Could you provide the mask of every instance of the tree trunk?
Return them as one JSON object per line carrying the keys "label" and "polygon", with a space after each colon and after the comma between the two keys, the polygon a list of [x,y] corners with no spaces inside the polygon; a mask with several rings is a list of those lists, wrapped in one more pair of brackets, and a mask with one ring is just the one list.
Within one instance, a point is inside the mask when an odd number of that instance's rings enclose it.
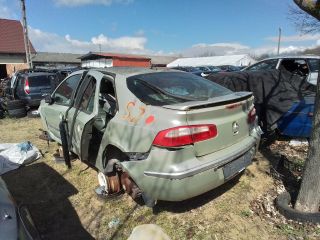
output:
{"label": "tree trunk", "polygon": [[305,167],[301,186],[299,192],[297,200],[295,205],[295,209],[305,212],[318,212],[320,203],[320,153],[320,98],[320,74],[319,72],[317,83],[315,103],[313,120],[312,131],[308,153],[307,158],[305,163]]}

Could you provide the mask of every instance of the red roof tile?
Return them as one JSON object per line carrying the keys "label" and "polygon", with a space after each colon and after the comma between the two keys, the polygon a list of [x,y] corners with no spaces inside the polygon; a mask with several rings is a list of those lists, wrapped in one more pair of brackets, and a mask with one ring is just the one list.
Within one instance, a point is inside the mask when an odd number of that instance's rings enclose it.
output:
{"label": "red roof tile", "polygon": [[[0,19],[0,53],[25,53],[24,40],[22,24],[19,21],[15,20],[4,19]],[[30,48],[32,54],[36,52],[33,46],[29,40],[30,44]]]}

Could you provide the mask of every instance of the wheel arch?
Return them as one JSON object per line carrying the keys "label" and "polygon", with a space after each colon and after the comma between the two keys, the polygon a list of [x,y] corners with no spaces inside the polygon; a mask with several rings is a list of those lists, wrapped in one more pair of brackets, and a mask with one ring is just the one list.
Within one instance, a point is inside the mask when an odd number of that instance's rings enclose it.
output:
{"label": "wheel arch", "polygon": [[106,174],[110,173],[114,171],[114,165],[117,163],[128,160],[128,156],[119,148],[116,146],[112,144],[109,144],[104,148],[101,161],[101,166],[104,171]]}

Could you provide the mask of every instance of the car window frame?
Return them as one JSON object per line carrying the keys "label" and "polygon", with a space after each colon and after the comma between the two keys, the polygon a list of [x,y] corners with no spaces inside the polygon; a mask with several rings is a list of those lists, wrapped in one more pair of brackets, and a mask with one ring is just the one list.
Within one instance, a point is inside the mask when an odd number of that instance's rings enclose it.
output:
{"label": "car window frame", "polygon": [[314,58],[306,58],[305,60],[309,69],[309,74],[314,73],[320,73],[320,69],[317,71],[311,71],[310,63],[308,62],[311,60],[315,60],[319,62],[317,63],[320,63],[320,59]]}
{"label": "car window frame", "polygon": [[[81,79],[81,77],[83,73],[74,73],[76,74],[70,75],[62,81],[60,82],[51,95],[51,98],[54,99],[55,99],[54,96],[55,95],[58,88],[66,81],[70,78],[75,76],[78,75],[79,75],[79,82]],[[53,104],[56,104],[62,106],[70,106],[71,102],[69,104],[57,103],[55,100]],[[74,97],[74,94],[76,89],[73,89],[70,100]]]}
{"label": "car window frame", "polygon": [[[89,101],[87,106],[86,109],[82,109],[81,106],[81,105],[83,98],[85,92],[89,86],[90,82],[87,86],[81,94],[82,94],[81,97],[81,101],[79,103],[79,111],[80,111],[89,115],[90,115],[94,113],[95,105],[95,98],[97,97],[95,97],[97,93],[97,89],[98,81],[94,76],[87,74],[89,75],[85,76],[90,78],[89,81],[93,80],[91,79],[93,78],[95,82],[95,87],[94,92],[93,90],[89,99],[90,100],[93,96],[93,107],[91,112],[87,111],[86,111],[88,107],[89,103]],[[73,107],[75,107],[75,104],[77,103],[74,103]]]}
{"label": "car window frame", "polygon": [[305,61],[306,64],[308,68],[309,73],[306,75],[309,76],[311,72],[310,67],[308,63],[307,58],[302,58],[304,57],[300,58],[302,57],[299,57],[295,58],[283,58],[279,59],[282,60],[278,62],[278,64],[277,68],[278,70],[281,64],[283,62],[281,61],[290,60],[296,61],[301,60]]}
{"label": "car window frame", "polygon": [[[254,70],[252,69],[253,67],[263,63],[265,63],[269,61],[273,61],[273,60],[277,61],[275,68],[276,69],[278,69],[279,65],[280,59],[273,58],[271,59],[265,59],[256,63],[252,65],[247,67],[245,70],[252,71],[262,71],[267,69],[254,69]],[[270,68],[269,70],[271,70]]]}

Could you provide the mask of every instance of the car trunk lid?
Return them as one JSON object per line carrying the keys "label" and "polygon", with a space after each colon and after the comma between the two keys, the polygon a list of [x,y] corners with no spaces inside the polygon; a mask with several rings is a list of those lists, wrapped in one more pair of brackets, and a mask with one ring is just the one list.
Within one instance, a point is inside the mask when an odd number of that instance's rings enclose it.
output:
{"label": "car trunk lid", "polygon": [[246,138],[249,134],[248,114],[253,105],[253,98],[251,93],[245,92],[240,92],[238,93],[233,93],[222,97],[210,99],[207,101],[192,102],[181,104],[163,106],[167,108],[178,110],[184,110],[187,112],[186,116],[188,125],[199,125],[214,124],[217,129],[217,136],[206,140],[193,143],[196,156],[201,156],[212,153],[232,145]]}

